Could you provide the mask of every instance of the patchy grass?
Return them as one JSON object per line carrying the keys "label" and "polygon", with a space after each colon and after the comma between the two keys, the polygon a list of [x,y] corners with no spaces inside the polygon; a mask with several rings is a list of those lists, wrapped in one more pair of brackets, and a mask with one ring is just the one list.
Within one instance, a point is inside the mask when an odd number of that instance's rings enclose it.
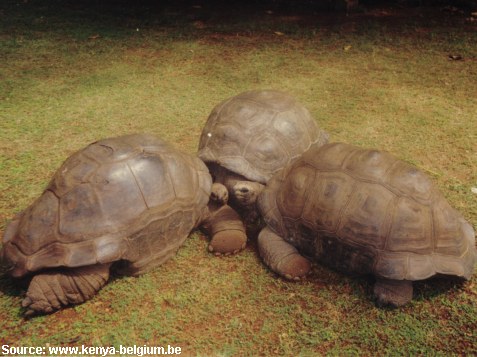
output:
{"label": "patchy grass", "polygon": [[[0,5],[0,173],[0,231],[4,230],[8,220],[38,197],[55,170],[70,154],[96,139],[134,132],[150,132],[173,142],[176,147],[189,152],[195,152],[201,128],[214,105],[225,98],[252,88],[274,88],[289,91],[311,110],[319,124],[331,133],[332,140],[385,149],[431,174],[449,201],[476,227],[477,223],[477,197],[470,189],[477,186],[477,71],[476,24],[464,21],[468,15],[440,13],[438,9],[413,9],[379,8],[348,16],[318,12],[305,2],[252,4],[209,2],[154,3],[66,1],[5,1]],[[207,253],[205,237],[195,232],[173,260],[151,273],[138,278],[116,277],[91,301],[49,316],[23,320],[20,304],[25,288],[3,275],[0,279],[0,342],[12,345],[174,345],[182,347],[185,355],[230,355],[403,354],[477,354],[477,288],[474,279],[467,283],[435,279],[415,284],[415,298],[409,306],[396,310],[377,309],[372,302],[372,279],[351,278],[318,266],[307,280],[298,284],[282,281],[260,263],[253,241],[244,252],[234,257],[216,258]],[[448,54],[460,54],[464,60],[450,61]]]}

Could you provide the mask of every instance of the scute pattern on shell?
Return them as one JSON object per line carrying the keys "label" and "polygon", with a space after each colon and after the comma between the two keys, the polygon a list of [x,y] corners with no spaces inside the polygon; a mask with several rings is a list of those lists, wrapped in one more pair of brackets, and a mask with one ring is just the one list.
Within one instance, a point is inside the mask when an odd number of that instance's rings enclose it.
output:
{"label": "scute pattern on shell", "polygon": [[12,275],[18,277],[41,269],[61,266],[74,267],[124,260],[129,262],[135,268],[146,267],[149,261],[165,259],[180,246],[201,217],[208,202],[211,188],[211,178],[206,167],[201,160],[178,151],[154,136],[143,134],[136,134],[98,141],[77,152],[67,159],[59,169],[42,195],[15,220],[7,230],[4,237],[3,255],[14,267]]}
{"label": "scute pattern on shell", "polygon": [[303,154],[301,158],[273,178],[259,198],[259,207],[268,225],[276,232],[306,255],[316,258],[342,270],[361,273],[371,273],[381,277],[392,279],[421,280],[439,273],[469,278],[473,272],[477,257],[474,231],[458,212],[452,208],[426,175],[414,167],[385,152],[361,149],[347,144],[336,143],[312,148]]}
{"label": "scute pattern on shell", "polygon": [[294,160],[314,143],[325,144],[328,140],[328,135],[319,128],[307,109],[286,93],[271,90],[248,91],[226,100],[215,107],[211,113],[202,132],[199,145],[199,157],[206,162],[216,163],[235,173],[239,174],[250,180],[262,183],[266,183],[271,177],[275,173],[284,166]]}

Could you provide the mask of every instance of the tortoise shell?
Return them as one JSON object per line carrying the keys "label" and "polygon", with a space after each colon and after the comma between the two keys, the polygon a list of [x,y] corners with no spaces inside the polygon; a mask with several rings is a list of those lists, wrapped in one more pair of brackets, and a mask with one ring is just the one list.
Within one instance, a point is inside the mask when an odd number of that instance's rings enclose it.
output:
{"label": "tortoise shell", "polygon": [[208,164],[213,163],[221,166],[252,181],[266,183],[271,176],[287,164],[294,160],[314,143],[325,144],[328,140],[328,135],[319,128],[307,109],[296,101],[293,97],[283,92],[271,90],[245,92],[222,102],[215,107],[209,116],[201,135],[199,146],[199,157]]}
{"label": "tortoise shell", "polygon": [[207,205],[211,189],[211,178],[205,165],[197,158],[182,153],[152,135],[136,134],[98,141],[75,153],[62,164],[41,196],[7,226],[4,237],[3,256],[12,268],[11,275],[17,277],[46,268],[63,267],[76,267],[123,260],[129,263],[129,273],[141,272],[153,263],[157,264],[171,256],[183,242],[202,216]]}
{"label": "tortoise shell", "polygon": [[259,207],[269,227],[298,249],[302,254],[326,263],[340,270],[362,274],[370,273],[380,277],[399,280],[422,280],[438,273],[469,278],[473,272],[477,256],[474,231],[458,212],[451,207],[426,174],[385,152],[364,149],[341,143],[334,143],[318,147],[313,147],[303,154],[301,158],[271,179],[259,199]]}

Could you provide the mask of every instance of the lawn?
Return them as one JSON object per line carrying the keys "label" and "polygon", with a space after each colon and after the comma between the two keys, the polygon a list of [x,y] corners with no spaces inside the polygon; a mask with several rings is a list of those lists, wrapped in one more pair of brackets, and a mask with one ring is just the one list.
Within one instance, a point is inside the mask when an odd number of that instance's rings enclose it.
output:
{"label": "lawn", "polygon": [[[208,1],[170,2],[5,0],[0,5],[0,233],[15,214],[28,206],[42,192],[55,170],[71,153],[100,138],[145,131],[164,138],[183,151],[196,153],[201,129],[213,107],[222,100],[249,89],[272,88],[289,92],[307,107],[333,140],[386,150],[429,173],[450,203],[477,228],[477,195],[471,191],[477,184],[477,18],[472,22],[469,13],[450,8],[371,6],[366,11],[352,14],[321,12],[308,1],[230,2]],[[215,257],[207,252],[207,238],[195,231],[174,258],[153,272],[137,278],[115,276],[92,301],[49,315],[24,320],[20,304],[26,287],[0,274],[0,343],[12,346],[180,346],[186,356],[303,355],[477,354],[477,277],[466,283],[438,278],[416,283],[413,303],[401,309],[378,309],[372,301],[373,278],[346,276],[318,265],[304,282],[286,282],[262,265],[252,238],[246,250],[233,257]]]}

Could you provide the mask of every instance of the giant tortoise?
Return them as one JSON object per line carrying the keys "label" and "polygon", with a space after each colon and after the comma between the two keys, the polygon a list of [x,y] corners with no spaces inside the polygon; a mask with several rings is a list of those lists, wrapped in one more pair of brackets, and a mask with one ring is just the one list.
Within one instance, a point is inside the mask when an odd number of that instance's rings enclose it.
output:
{"label": "giant tortoise", "polygon": [[15,218],[6,229],[3,240],[2,257],[10,275],[14,277],[33,276],[22,304],[27,309],[25,314],[48,313],[67,305],[81,303],[91,298],[107,282],[112,265],[122,274],[137,275],[148,271],[172,257],[188,236],[192,229],[204,223],[219,240],[221,236],[232,235],[245,242],[244,228],[238,216],[229,206],[213,201],[208,206],[209,198],[213,189],[212,180],[207,168],[200,159],[180,152],[154,136],[142,134],[136,134],[98,141],[75,153],[62,164],[41,196]]}
{"label": "giant tortoise", "polygon": [[224,100],[212,110],[202,131],[199,144],[198,155],[208,166],[215,182],[225,185],[231,198],[231,205],[240,212],[247,222],[256,219],[256,199],[266,183],[278,170],[294,161],[303,152],[313,145],[322,145],[328,141],[328,134],[320,129],[308,110],[289,94],[274,90],[252,90]]}
{"label": "giant tortoise", "polygon": [[368,150],[341,143],[335,143],[312,147],[297,160],[272,178],[258,199],[258,205],[267,225],[259,234],[258,241],[260,254],[270,269],[287,278],[294,279],[304,276],[310,269],[310,260],[324,263],[340,270],[357,274],[373,274],[376,278],[374,293],[379,305],[401,306],[412,299],[412,281],[425,279],[438,274],[451,275],[469,279],[474,270],[477,256],[474,230],[455,209],[451,207],[426,174],[386,152],[374,150]]}

